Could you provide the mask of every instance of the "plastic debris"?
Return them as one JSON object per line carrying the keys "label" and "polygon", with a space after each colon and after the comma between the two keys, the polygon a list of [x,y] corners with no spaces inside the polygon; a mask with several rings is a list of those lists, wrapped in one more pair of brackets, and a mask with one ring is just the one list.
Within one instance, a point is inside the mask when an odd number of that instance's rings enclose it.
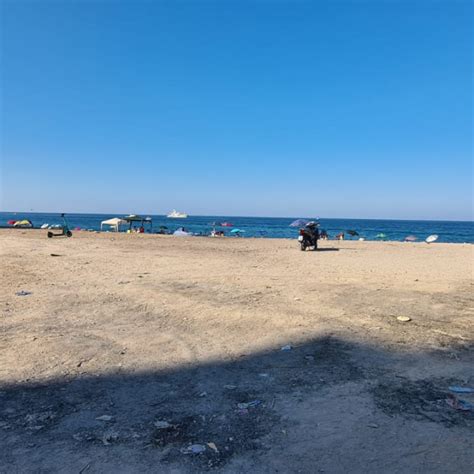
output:
{"label": "plastic debris", "polygon": [[238,387],[236,385],[226,384],[228,385],[224,385],[224,388],[228,390],[234,390]]}
{"label": "plastic debris", "polygon": [[289,344],[286,345],[282,347],[281,346],[281,351],[288,351],[292,350],[292,346]]}
{"label": "plastic debris", "polygon": [[104,445],[110,445],[112,441],[113,442],[119,439],[119,434],[115,431],[108,431],[104,433],[101,439]]}
{"label": "plastic debris", "polygon": [[449,390],[455,393],[474,393],[474,388],[466,387],[455,386],[451,386],[450,385]]}
{"label": "plastic debris", "polygon": [[411,318],[407,316],[399,316],[398,315],[397,320],[403,322],[407,322],[411,321]]}
{"label": "plastic debris", "polygon": [[453,408],[457,410],[464,411],[469,411],[474,410],[474,404],[471,403],[465,400],[458,399],[457,397],[451,394],[449,394],[447,400],[446,398],[446,403]]}
{"label": "plastic debris", "polygon": [[181,449],[182,454],[199,454],[205,451],[206,451],[206,446],[201,444],[195,444],[191,445]]}
{"label": "plastic debris", "polygon": [[95,418],[97,419],[95,420],[104,421],[111,421],[113,418],[113,416],[107,415],[103,415]]}
{"label": "plastic debris", "polygon": [[253,400],[253,401],[241,403],[238,403],[237,406],[239,409],[243,410],[256,407],[262,403],[262,401],[260,400]]}
{"label": "plastic debris", "polygon": [[172,425],[168,422],[167,421],[163,421],[159,420],[154,422],[154,426],[158,429],[166,429],[171,427]]}
{"label": "plastic debris", "polygon": [[32,294],[32,292],[23,290],[22,290],[18,292],[16,292],[16,296],[27,296]]}
{"label": "plastic debris", "polygon": [[207,445],[208,447],[217,453],[219,452],[216,445],[212,442],[208,442]]}

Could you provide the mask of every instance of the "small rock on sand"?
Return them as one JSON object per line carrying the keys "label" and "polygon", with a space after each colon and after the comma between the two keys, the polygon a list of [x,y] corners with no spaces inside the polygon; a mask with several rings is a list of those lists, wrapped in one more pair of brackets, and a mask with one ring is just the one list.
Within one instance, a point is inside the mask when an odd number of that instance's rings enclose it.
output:
{"label": "small rock on sand", "polygon": [[397,320],[403,322],[407,322],[411,321],[411,318],[407,316],[399,316],[398,315]]}

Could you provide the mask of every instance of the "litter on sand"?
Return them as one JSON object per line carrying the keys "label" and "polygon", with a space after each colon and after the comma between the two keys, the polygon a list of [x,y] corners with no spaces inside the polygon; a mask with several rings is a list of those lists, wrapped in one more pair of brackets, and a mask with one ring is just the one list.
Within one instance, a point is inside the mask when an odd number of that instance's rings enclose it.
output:
{"label": "litter on sand", "polygon": [[18,292],[16,292],[16,296],[27,296],[32,294],[32,292],[23,290],[22,290]]}
{"label": "litter on sand", "polygon": [[448,387],[451,392],[458,393],[474,393],[474,388],[466,387],[455,386],[452,386]]}
{"label": "litter on sand", "polygon": [[118,440],[119,436],[118,432],[112,430],[104,433],[101,439],[104,445],[109,445],[113,442]]}
{"label": "litter on sand", "polygon": [[288,351],[292,350],[292,346],[289,344],[286,345],[282,347],[281,346],[281,351]]}
{"label": "litter on sand", "polygon": [[206,446],[201,444],[195,444],[191,445],[181,449],[182,454],[199,454],[205,451],[206,451]]}
{"label": "litter on sand", "polygon": [[471,403],[465,400],[458,399],[457,397],[451,394],[449,394],[447,400],[446,398],[446,403],[453,408],[457,410],[464,411],[470,411],[474,410],[474,404]]}
{"label": "litter on sand", "polygon": [[207,445],[208,447],[217,453],[219,452],[216,445],[212,442],[208,442]]}
{"label": "litter on sand", "polygon": [[252,401],[243,403],[239,403],[238,402],[237,407],[242,410],[256,407],[262,403],[262,401],[260,400],[254,400]]}
{"label": "litter on sand", "polygon": [[403,322],[407,322],[411,321],[411,318],[407,316],[399,316],[398,315],[397,320]]}
{"label": "litter on sand", "polygon": [[169,422],[159,420],[161,421],[156,421],[154,422],[154,426],[158,429],[166,429],[171,427],[172,426]]}
{"label": "litter on sand", "polygon": [[113,416],[107,415],[103,415],[95,418],[97,419],[95,420],[104,421],[111,421],[113,418]]}

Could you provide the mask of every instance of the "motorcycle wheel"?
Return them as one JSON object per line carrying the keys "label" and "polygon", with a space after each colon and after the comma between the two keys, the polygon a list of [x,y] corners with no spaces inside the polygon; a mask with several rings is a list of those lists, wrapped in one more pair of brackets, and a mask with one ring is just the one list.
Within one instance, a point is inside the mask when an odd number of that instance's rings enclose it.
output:
{"label": "motorcycle wheel", "polygon": [[67,231],[66,234],[67,237],[72,237],[72,232],[71,231]]}
{"label": "motorcycle wheel", "polygon": [[53,237],[53,233],[52,232],[48,232],[47,235],[48,238],[52,238]]}

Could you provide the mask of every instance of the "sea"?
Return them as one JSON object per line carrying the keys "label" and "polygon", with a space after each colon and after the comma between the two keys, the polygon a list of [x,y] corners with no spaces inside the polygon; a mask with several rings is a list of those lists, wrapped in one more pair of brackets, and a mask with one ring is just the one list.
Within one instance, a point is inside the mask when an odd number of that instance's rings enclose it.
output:
{"label": "sea", "polygon": [[[385,240],[392,241],[403,241],[408,236],[415,236],[419,241],[423,241],[430,235],[434,234],[438,235],[438,242],[457,243],[474,243],[474,221],[440,221],[406,220],[346,219],[334,218],[318,218],[322,228],[328,232],[330,238],[334,238],[339,232],[345,232],[345,239],[352,239],[379,240],[376,235],[385,234]],[[190,216],[185,219],[170,219],[163,215],[143,215],[152,218],[152,225],[151,232],[156,233],[160,231],[160,227],[165,227],[170,233],[181,227],[190,232],[199,235],[209,235],[216,223],[230,222],[233,227],[223,227],[215,226],[216,230],[222,230],[227,235],[232,235],[231,230],[240,228],[239,236],[246,238],[297,238],[299,228],[289,227],[296,218],[305,218],[301,216],[279,218],[273,217],[202,216]],[[46,213],[0,212],[0,227],[8,227],[8,220],[16,220],[29,219],[36,229],[43,224],[62,224],[60,213]],[[125,216],[114,214],[66,214],[71,229],[96,231],[100,230],[100,225],[103,220]],[[352,229],[359,234],[352,237],[346,232]]]}

